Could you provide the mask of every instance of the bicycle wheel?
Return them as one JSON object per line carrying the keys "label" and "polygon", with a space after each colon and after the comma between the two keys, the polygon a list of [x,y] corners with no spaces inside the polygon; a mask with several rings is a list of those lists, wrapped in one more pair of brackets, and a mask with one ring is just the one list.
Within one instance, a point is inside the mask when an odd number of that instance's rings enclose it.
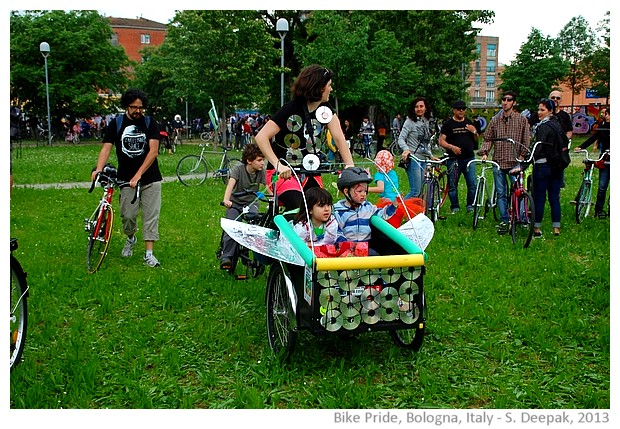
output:
{"label": "bicycle wheel", "polygon": [[403,151],[402,150],[398,144],[397,140],[390,143],[389,150],[395,158],[401,156]]}
{"label": "bicycle wheel", "polygon": [[172,142],[171,147],[171,151],[174,155],[175,152],[176,154],[177,146],[179,143],[178,137],[177,139],[175,136],[175,140]]}
{"label": "bicycle wheel", "polygon": [[205,131],[207,132],[202,132],[200,135],[200,139],[205,142],[211,141],[213,138],[213,133],[209,131]]}
{"label": "bicycle wheel", "polygon": [[208,171],[205,161],[200,157],[196,155],[187,155],[179,161],[176,172],[179,181],[186,186],[196,186],[201,184],[206,180]]}
{"label": "bicycle wheel", "polygon": [[393,340],[398,346],[416,351],[417,351],[421,348],[423,341],[425,332],[426,308],[425,295],[423,291],[422,291],[417,295],[416,306],[413,311],[419,315],[414,325],[415,327],[411,329],[399,329],[390,331],[390,335]]}
{"label": "bicycle wheel", "polygon": [[270,347],[278,359],[282,362],[288,360],[292,354],[294,349],[297,336],[297,333],[291,325],[291,319],[295,317],[293,313],[292,304],[287,288],[284,270],[280,263],[276,263],[272,267],[270,271],[267,284],[266,299],[266,305],[267,309],[266,313],[267,331],[268,339]]}
{"label": "bicycle wheel", "polygon": [[439,193],[439,189],[436,180],[431,182],[425,182],[422,188],[421,197],[424,201],[425,205],[425,214],[433,223],[437,221],[439,217],[438,215],[440,199]]}
{"label": "bicycle wheel", "polygon": [[94,273],[100,267],[106,255],[110,240],[114,218],[114,214],[111,206],[108,206],[101,211],[99,215],[90,225],[90,231],[88,241],[86,262],[88,273]]}
{"label": "bicycle wheel", "polygon": [[484,207],[485,205],[484,198],[485,184],[484,179],[480,179],[477,184],[476,192],[474,201],[473,210],[473,219],[472,224],[474,231],[477,227],[480,219],[484,219],[485,215],[485,211]]}
{"label": "bicycle wheel", "polygon": [[236,165],[240,165],[241,163],[242,162],[238,159],[234,158],[229,158],[224,164],[222,168],[216,172],[216,176],[222,177],[221,178],[224,184],[227,184],[230,177],[230,170]]}
{"label": "bicycle wheel", "polygon": [[10,259],[11,280],[10,278],[10,371],[21,361],[24,348],[27,329],[27,305],[28,289],[26,275],[18,261],[11,254]]}
{"label": "bicycle wheel", "polygon": [[159,143],[159,148],[158,150],[159,154],[164,154],[166,150],[166,144],[165,139],[160,138]]}
{"label": "bicycle wheel", "polygon": [[575,210],[576,216],[576,223],[580,224],[584,219],[588,216],[591,204],[592,182],[585,180],[582,182],[576,198],[576,206]]}
{"label": "bicycle wheel", "polygon": [[527,248],[531,241],[534,229],[534,203],[533,198],[527,191],[523,190],[516,198],[516,207],[511,208],[511,225],[510,225],[513,244],[516,244],[523,241],[523,247]]}
{"label": "bicycle wheel", "polygon": [[487,210],[490,210],[491,207],[492,209],[494,219],[496,222],[500,221],[500,217],[499,210],[497,203],[497,194],[494,190],[492,193],[492,198],[487,199]]}

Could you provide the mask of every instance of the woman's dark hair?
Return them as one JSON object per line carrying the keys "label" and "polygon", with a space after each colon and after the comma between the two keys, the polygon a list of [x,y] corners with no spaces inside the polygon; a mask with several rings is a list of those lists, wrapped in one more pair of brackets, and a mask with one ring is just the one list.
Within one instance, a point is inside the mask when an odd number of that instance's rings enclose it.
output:
{"label": "woman's dark hair", "polygon": [[258,157],[264,157],[261,150],[256,144],[252,143],[248,143],[244,148],[242,153],[242,157],[241,162],[242,160],[243,165],[246,165],[254,160]]}
{"label": "woman's dark hair", "polygon": [[548,98],[543,98],[539,100],[539,104],[543,104],[546,108],[548,110],[552,112],[552,114],[555,110],[555,102],[552,100]]}
{"label": "woman's dark hair", "polygon": [[129,88],[121,97],[121,107],[125,109],[132,103],[137,99],[141,100],[144,108],[148,108],[148,98],[147,94],[143,91],[135,88]]}
{"label": "woman's dark hair", "polygon": [[302,203],[300,206],[299,212],[296,214],[293,221],[295,224],[306,221],[309,217],[308,214],[314,206],[318,204],[319,206],[332,205],[333,203],[333,197],[328,191],[323,188],[317,187],[313,187],[305,191],[305,195],[307,207]]}
{"label": "woman's dark hair", "polygon": [[303,69],[292,85],[291,90],[294,98],[304,98],[308,101],[312,102],[321,101],[323,89],[326,85],[333,77],[333,72],[317,64],[313,64]]}
{"label": "woman's dark hair", "polygon": [[416,97],[411,103],[409,108],[407,112],[407,115],[412,121],[417,122],[418,118],[415,112],[415,106],[418,102],[422,101],[425,105],[426,109],[424,116],[426,119],[430,119],[431,115],[431,108],[430,104],[426,98],[424,97]]}

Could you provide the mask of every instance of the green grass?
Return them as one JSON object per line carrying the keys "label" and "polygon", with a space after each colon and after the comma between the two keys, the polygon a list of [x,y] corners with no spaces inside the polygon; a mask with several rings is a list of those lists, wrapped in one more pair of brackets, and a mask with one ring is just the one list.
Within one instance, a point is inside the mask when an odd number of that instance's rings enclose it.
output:
{"label": "green grass", "polygon": [[[10,236],[20,238],[16,255],[27,272],[30,288],[29,329],[23,361],[10,375],[10,404],[12,408],[521,408],[610,408],[610,221],[588,218],[577,226],[569,200],[574,197],[581,177],[579,167],[573,166],[566,171],[567,188],[562,191],[562,235],[552,237],[548,205],[543,223],[544,239],[533,241],[528,250],[514,246],[508,236],[497,236],[491,215],[473,232],[470,215],[461,212],[437,223],[424,279],[429,309],[429,332],[418,354],[396,347],[386,333],[366,333],[344,342],[333,336],[316,337],[302,330],[291,362],[281,367],[272,356],[266,339],[264,294],[267,276],[239,282],[220,272],[214,255],[219,239],[220,200],[225,186],[215,181],[193,189],[174,182],[162,186],[161,239],[154,250],[163,267],[155,270],[142,265],[140,247],[131,259],[119,257],[124,239],[118,215],[108,255],[99,272],[88,276],[85,266],[86,237],[82,224],[98,201],[100,189],[89,195],[85,189],[47,190],[15,187],[10,196]],[[88,181],[97,156],[99,145],[50,147],[24,147],[13,163],[15,184]],[[176,155],[159,157],[163,175],[172,175],[182,154],[197,152],[199,148],[182,146]],[[402,184],[407,184],[403,170],[398,168]]]}

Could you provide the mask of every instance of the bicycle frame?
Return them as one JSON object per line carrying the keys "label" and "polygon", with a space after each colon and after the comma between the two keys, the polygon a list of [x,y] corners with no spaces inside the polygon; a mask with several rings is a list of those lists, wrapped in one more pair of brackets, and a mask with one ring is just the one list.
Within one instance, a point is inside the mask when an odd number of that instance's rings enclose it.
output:
{"label": "bicycle frame", "polygon": [[[474,231],[477,227],[479,219],[484,219],[488,210],[493,204],[495,193],[495,186],[492,187],[492,193],[489,200],[485,199],[485,197],[488,193],[487,185],[486,172],[494,168],[500,168],[496,162],[488,160],[481,160],[475,159],[468,162],[467,169],[469,169],[472,164],[481,163],[481,171],[477,178],[476,192],[473,205],[474,213],[472,224]],[[491,203],[487,203],[490,199]]]}
{"label": "bicycle frame", "polygon": [[439,178],[443,174],[440,167],[450,158],[446,157],[437,161],[433,160],[423,160],[418,158],[414,155],[410,154],[412,161],[426,164],[422,187],[422,191],[420,195],[423,199],[425,203],[425,214],[432,222],[436,222],[439,218],[439,209],[442,204],[442,196],[440,195],[440,191]]}
{"label": "bicycle frame", "polygon": [[603,160],[608,153],[609,155],[609,150],[602,153],[598,159],[593,159],[589,158],[588,151],[583,149],[576,153],[585,153],[585,158],[583,161],[584,165],[584,169],[582,173],[583,177],[576,199],[576,222],[579,224],[588,216],[592,203],[593,180],[594,164],[595,162]]}

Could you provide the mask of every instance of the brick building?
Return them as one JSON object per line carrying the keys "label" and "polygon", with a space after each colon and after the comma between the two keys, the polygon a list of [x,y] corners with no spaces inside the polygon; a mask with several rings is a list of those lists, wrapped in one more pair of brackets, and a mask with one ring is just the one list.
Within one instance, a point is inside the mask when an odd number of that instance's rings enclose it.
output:
{"label": "brick building", "polygon": [[109,17],[110,25],[114,33],[112,37],[112,44],[116,46],[122,46],[130,60],[138,62],[142,62],[140,51],[146,47],[150,46],[155,47],[161,45],[165,38],[167,30],[167,26],[163,24],[140,17],[136,19]]}

